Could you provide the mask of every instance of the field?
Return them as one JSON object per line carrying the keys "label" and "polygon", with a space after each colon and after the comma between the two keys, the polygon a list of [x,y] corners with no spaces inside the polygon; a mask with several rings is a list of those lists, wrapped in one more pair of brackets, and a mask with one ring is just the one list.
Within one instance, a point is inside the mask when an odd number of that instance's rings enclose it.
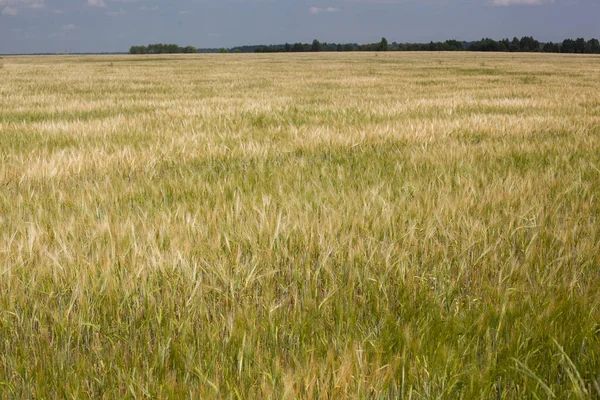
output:
{"label": "field", "polygon": [[4,57],[0,78],[0,398],[534,398],[596,398],[600,396],[600,57],[530,54],[354,53],[348,54]]}

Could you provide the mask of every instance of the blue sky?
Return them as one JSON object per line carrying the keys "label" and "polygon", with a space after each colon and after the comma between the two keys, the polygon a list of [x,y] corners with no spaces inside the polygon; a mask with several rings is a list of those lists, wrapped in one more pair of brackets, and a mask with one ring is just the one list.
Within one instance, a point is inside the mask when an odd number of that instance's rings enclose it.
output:
{"label": "blue sky", "polygon": [[290,42],[310,42],[315,38],[328,42],[348,42],[365,43],[378,41],[385,36],[389,42],[425,42],[449,39],[474,40],[485,36],[497,39],[516,36],[532,36],[542,41],[558,41],[568,37],[600,38],[600,0],[170,0],[0,0],[0,53],[127,51],[131,45],[159,42],[202,47],[230,47],[247,44],[272,44]]}

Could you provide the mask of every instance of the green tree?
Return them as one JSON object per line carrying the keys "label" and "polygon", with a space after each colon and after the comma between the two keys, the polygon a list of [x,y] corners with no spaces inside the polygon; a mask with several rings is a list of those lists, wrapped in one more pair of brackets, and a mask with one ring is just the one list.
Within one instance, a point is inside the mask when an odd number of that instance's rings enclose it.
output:
{"label": "green tree", "polygon": [[548,53],[558,53],[560,50],[560,48],[558,44],[557,43],[549,42],[543,45],[542,51]]}
{"label": "green tree", "polygon": [[575,52],[578,53],[585,53],[586,46],[586,42],[584,38],[579,38],[575,40]]}
{"label": "green tree", "polygon": [[575,51],[575,41],[574,41],[571,39],[565,39],[562,43],[560,50],[561,53],[574,53]]}
{"label": "green tree", "polygon": [[388,49],[388,42],[386,38],[384,37],[383,36],[379,44],[378,49],[380,51],[387,51]]}
{"label": "green tree", "polygon": [[514,37],[509,47],[509,51],[512,52],[517,52],[521,51],[519,38],[515,37]]}
{"label": "green tree", "polygon": [[600,53],[600,43],[598,39],[592,38],[586,44],[585,48],[585,52],[591,54],[596,54]]}
{"label": "green tree", "polygon": [[148,52],[148,51],[147,47],[143,46],[131,46],[130,50],[130,54],[147,54]]}
{"label": "green tree", "polygon": [[444,43],[447,45],[447,49],[451,51],[459,51],[464,49],[463,43],[457,40],[453,40],[455,39],[451,40],[448,40]]}
{"label": "green tree", "polygon": [[471,43],[471,46],[467,49],[471,51],[494,52],[498,52],[507,50],[502,42],[498,42],[492,39],[488,38],[483,38],[482,40]]}
{"label": "green tree", "polygon": [[321,51],[321,46],[320,42],[316,39],[314,39],[311,48],[312,53],[313,52],[317,52]]}

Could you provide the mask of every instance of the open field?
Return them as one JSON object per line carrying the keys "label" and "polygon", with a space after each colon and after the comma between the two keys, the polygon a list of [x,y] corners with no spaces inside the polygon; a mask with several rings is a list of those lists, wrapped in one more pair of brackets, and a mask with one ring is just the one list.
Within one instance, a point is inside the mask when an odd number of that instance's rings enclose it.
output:
{"label": "open field", "polygon": [[0,398],[465,398],[594,398],[600,395],[600,57],[529,54],[353,53],[349,54],[65,57],[4,57],[0,81]]}

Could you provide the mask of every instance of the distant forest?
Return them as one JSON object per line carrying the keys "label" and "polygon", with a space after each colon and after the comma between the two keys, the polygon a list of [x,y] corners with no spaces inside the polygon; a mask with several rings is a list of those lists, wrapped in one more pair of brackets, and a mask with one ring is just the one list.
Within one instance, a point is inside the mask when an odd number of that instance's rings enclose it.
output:
{"label": "distant forest", "polygon": [[268,53],[291,52],[338,52],[361,51],[467,51],[490,52],[535,52],[560,53],[600,54],[600,43],[598,39],[593,38],[586,41],[584,38],[566,39],[559,43],[548,42],[544,43],[536,40],[532,37],[525,36],[520,39],[516,37],[511,40],[507,38],[497,41],[489,38],[485,38],[478,41],[469,42],[453,40],[448,40],[444,42],[416,43],[389,43],[384,37],[380,42],[360,45],[355,43],[328,43],[315,40],[311,43],[298,43],[290,44],[241,46],[230,48],[196,48],[192,46],[182,47],[175,44],[151,44],[147,46],[131,46],[129,54],[163,54],[186,53]]}

